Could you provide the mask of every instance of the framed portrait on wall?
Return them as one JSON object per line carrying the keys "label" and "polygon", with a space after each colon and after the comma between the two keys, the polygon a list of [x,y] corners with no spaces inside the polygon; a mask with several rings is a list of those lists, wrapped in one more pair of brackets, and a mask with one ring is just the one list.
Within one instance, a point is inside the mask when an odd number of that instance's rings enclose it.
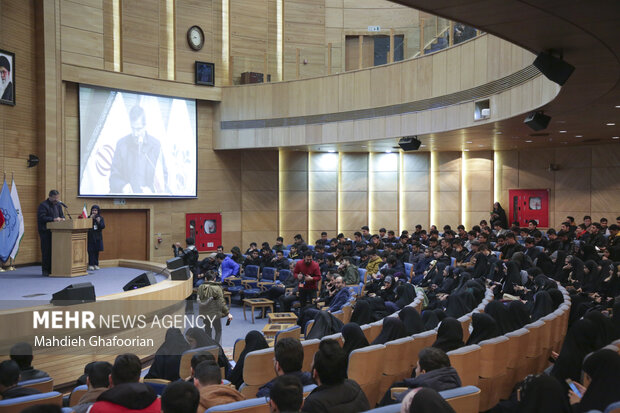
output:
{"label": "framed portrait on wall", "polygon": [[4,50],[0,49],[0,103],[15,106],[15,54]]}
{"label": "framed portrait on wall", "polygon": [[214,64],[206,62],[195,61],[195,84],[199,85],[214,86]]}

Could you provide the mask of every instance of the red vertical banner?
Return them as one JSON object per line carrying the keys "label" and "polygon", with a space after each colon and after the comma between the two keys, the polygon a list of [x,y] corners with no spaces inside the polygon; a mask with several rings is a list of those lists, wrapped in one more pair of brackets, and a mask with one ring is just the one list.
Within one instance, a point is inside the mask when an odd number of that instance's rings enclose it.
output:
{"label": "red vertical banner", "polygon": [[509,225],[516,221],[520,227],[527,227],[529,220],[536,220],[539,227],[545,228],[549,226],[549,189],[538,189],[534,190],[526,189],[511,189],[509,192],[509,215],[508,217]]}
{"label": "red vertical banner", "polygon": [[186,214],[186,237],[190,237],[194,238],[196,247],[200,252],[215,251],[222,241],[222,220],[221,213],[194,213],[192,214]]}

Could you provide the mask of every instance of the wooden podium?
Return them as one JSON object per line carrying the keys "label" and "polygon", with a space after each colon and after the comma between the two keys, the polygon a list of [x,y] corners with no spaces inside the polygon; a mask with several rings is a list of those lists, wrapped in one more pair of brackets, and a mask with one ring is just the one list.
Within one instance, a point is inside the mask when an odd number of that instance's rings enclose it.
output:
{"label": "wooden podium", "polygon": [[78,219],[55,222],[49,222],[46,227],[52,231],[52,265],[50,277],[73,277],[87,275],[88,256],[87,249],[87,235],[89,229],[92,228],[92,219],[89,218],[85,219]]}

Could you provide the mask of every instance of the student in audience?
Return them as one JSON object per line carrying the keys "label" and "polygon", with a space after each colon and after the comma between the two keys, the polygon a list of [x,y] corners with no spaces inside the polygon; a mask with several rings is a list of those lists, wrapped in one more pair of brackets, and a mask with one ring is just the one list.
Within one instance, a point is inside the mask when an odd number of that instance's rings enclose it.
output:
{"label": "student in audience", "polygon": [[302,408],[302,412],[316,413],[329,412],[341,412],[354,413],[371,409],[368,400],[359,385],[354,381],[346,378],[346,367],[347,361],[345,353],[336,340],[327,339],[320,342],[319,349],[315,354],[312,366],[312,374],[315,381],[318,385],[307,397]]}
{"label": "student in audience", "polygon": [[194,384],[200,394],[200,405],[196,411],[197,413],[201,413],[214,406],[240,401],[246,399],[243,395],[230,386],[222,384],[222,380],[220,367],[215,363],[211,361],[204,361],[196,366],[194,378]]}
{"label": "student in audience", "polygon": [[568,329],[563,342],[561,350],[551,370],[550,375],[556,378],[562,383],[567,379],[575,381],[580,381],[583,359],[591,352],[596,350],[599,343],[597,343],[597,331],[596,327],[592,321],[585,319],[581,319],[572,324]]}
{"label": "student in audience", "polygon": [[301,383],[297,377],[289,375],[284,375],[276,378],[269,394],[269,405],[271,413],[299,413],[302,405],[303,405],[303,388]]}
{"label": "student in audience", "polygon": [[230,373],[228,379],[238,390],[243,383],[243,370],[245,357],[249,352],[265,349],[269,347],[267,342],[261,332],[253,330],[246,334],[245,339],[245,347],[240,356],[235,366]]}
{"label": "student in audience", "polygon": [[187,382],[194,383],[195,370],[198,364],[204,361],[208,361],[212,362],[217,363],[216,359],[211,353],[207,352],[201,352],[193,355],[190,361],[190,376],[186,380]]}
{"label": "student in audience", "polygon": [[86,413],[91,405],[96,401],[99,396],[109,388],[109,379],[112,369],[112,365],[104,361],[99,362],[94,362],[90,368],[87,378],[87,382],[88,390],[80,399],[76,405],[72,407],[75,413]]}
{"label": "student in audience", "polygon": [[[436,391],[441,391],[461,387],[461,380],[456,370],[451,366],[449,357],[443,350],[433,347],[428,347],[421,350],[418,355],[418,361],[412,378],[408,378],[401,382],[394,383],[391,387],[407,387],[411,389],[415,389],[421,387],[430,388]],[[379,405],[384,405],[393,404],[401,401],[407,396],[407,392],[398,395],[397,400],[393,401],[390,396],[390,390],[388,390]]]}
{"label": "student in audience", "polygon": [[341,333],[344,341],[343,348],[348,363],[348,359],[351,353],[356,350],[362,348],[369,346],[369,344],[363,332],[358,324],[354,322],[351,322],[343,326]]}
{"label": "student in audience", "polygon": [[10,350],[10,359],[16,362],[20,369],[20,381],[24,381],[48,377],[48,374],[44,371],[36,369],[32,366],[33,354],[32,346],[28,343],[24,342],[20,342],[12,346]]}
{"label": "student in audience", "polygon": [[450,405],[437,391],[431,388],[419,388],[413,390],[406,395],[401,404],[401,413],[457,413]]}
{"label": "student in audience", "polygon": [[162,379],[172,381],[179,379],[179,369],[182,353],[191,348],[178,328],[171,328],[167,330],[164,343],[159,348],[156,353],[152,364],[145,378]]}
{"label": "student in audience", "polygon": [[116,357],[116,358],[109,377],[110,383],[110,389],[102,393],[98,398],[89,411],[89,413],[98,413],[125,412],[129,410],[133,412],[156,413],[160,413],[161,409],[161,401],[149,386],[139,382],[142,365],[137,356],[133,354],[123,354]]}
{"label": "student in audience", "polygon": [[41,393],[39,391],[32,388],[20,386],[18,384],[20,376],[20,372],[19,365],[14,360],[5,360],[0,363],[0,396],[3,400],[25,396]]}
{"label": "student in audience", "polygon": [[202,329],[198,327],[191,327],[186,332],[186,338],[192,350],[193,349],[211,346],[218,346],[218,353],[216,361],[220,367],[224,367],[226,372],[229,373],[230,367],[229,361],[221,345],[218,343]]}
{"label": "student in audience", "polygon": [[570,413],[571,411],[566,392],[560,382],[554,378],[545,374],[539,374],[528,376],[516,386],[516,393],[510,400],[502,401],[495,408],[491,410],[492,413],[511,412],[552,413]]}
{"label": "student in audience", "polygon": [[175,381],[167,385],[161,396],[161,413],[191,413],[195,412],[202,413],[205,411],[198,408],[199,404],[200,396],[197,389],[192,384],[182,381]]}
{"label": "student in audience", "polygon": [[[285,338],[278,340],[274,348],[275,357],[274,364],[274,369],[278,377],[283,376],[293,376],[299,379],[302,386],[313,384],[312,375],[308,372],[302,372],[304,353],[303,348],[299,340],[292,338]],[[269,395],[277,379],[274,379],[259,388],[256,397],[264,397]]]}
{"label": "student in audience", "polygon": [[446,317],[440,324],[437,333],[437,337],[435,341],[432,345],[432,347],[440,349],[447,353],[448,352],[463,347],[463,329],[459,321],[451,317]]}
{"label": "student in audience", "polygon": [[482,341],[497,337],[502,334],[500,334],[499,328],[494,318],[487,314],[481,313],[474,313],[472,316],[472,331],[466,345],[477,344]]}
{"label": "student in audience", "polygon": [[384,317],[383,320],[383,324],[382,329],[380,333],[371,344],[373,345],[378,344],[384,344],[390,341],[405,337],[406,333],[405,327],[402,321],[397,317]]}
{"label": "student in audience", "polygon": [[231,257],[226,255],[222,253],[217,253],[215,259],[215,260],[218,265],[218,272],[220,276],[221,281],[223,281],[227,278],[233,276],[238,276],[240,272],[240,267]]}
{"label": "student in audience", "polygon": [[404,306],[398,315],[405,327],[406,335],[412,335],[420,333],[424,331],[424,327],[422,319],[420,315],[416,309],[410,306]]}
{"label": "student in audience", "polygon": [[614,350],[602,349],[593,353],[586,357],[583,363],[583,385],[576,382],[574,383],[580,392],[582,397],[570,390],[569,395],[573,413],[588,412],[592,410],[597,410],[604,411],[608,405],[620,400],[620,395],[618,391],[620,388],[620,355]]}

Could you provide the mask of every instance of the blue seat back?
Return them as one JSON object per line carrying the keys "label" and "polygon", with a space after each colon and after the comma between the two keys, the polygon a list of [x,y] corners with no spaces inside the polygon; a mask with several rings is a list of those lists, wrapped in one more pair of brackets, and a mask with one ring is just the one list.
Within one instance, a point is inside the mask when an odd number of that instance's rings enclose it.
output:
{"label": "blue seat back", "polygon": [[360,276],[360,281],[361,283],[365,283],[366,269],[360,268],[358,268],[359,278]]}
{"label": "blue seat back", "polygon": [[272,267],[264,267],[262,273],[261,277],[261,281],[275,281],[275,275],[276,269]]}
{"label": "blue seat back", "polygon": [[284,257],[288,257],[290,252],[290,250],[288,249],[283,249],[283,253]]}
{"label": "blue seat back", "polygon": [[255,265],[247,265],[245,268],[244,273],[244,277],[253,278],[257,279],[258,277],[259,271],[259,267]]}
{"label": "blue seat back", "polygon": [[279,276],[278,278],[280,282],[284,283],[286,279],[288,279],[289,278],[291,274],[290,270],[289,270],[284,269],[279,271]]}

